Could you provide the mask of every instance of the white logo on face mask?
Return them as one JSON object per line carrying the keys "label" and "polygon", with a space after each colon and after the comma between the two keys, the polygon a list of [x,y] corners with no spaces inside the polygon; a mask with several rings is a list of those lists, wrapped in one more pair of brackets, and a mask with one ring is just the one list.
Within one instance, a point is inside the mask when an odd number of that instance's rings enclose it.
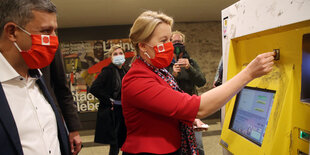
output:
{"label": "white logo on face mask", "polygon": [[42,45],[50,45],[50,36],[48,35],[41,35],[41,39]]}
{"label": "white logo on face mask", "polygon": [[160,45],[157,45],[158,52],[160,53],[165,51],[164,45],[162,44],[158,44]]}

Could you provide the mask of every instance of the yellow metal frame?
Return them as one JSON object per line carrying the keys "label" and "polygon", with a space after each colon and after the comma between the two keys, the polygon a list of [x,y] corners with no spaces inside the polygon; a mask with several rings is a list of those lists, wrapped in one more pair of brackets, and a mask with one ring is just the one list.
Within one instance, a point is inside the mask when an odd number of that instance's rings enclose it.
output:
{"label": "yellow metal frame", "polygon": [[309,142],[299,139],[299,129],[310,131],[310,105],[300,102],[301,80],[302,46],[302,39],[304,34],[310,33],[310,21],[306,21],[253,34],[231,40],[229,53],[227,79],[229,80],[239,72],[253,59],[259,54],[270,51],[274,49],[280,49],[280,60],[275,62],[272,72],[266,75],[254,80],[248,84],[248,86],[266,89],[276,90],[276,92],[264,138],[261,146],[257,145],[229,129],[229,125],[234,107],[235,97],[227,103],[225,119],[223,126],[221,138],[228,146],[222,145],[230,152],[237,155],[273,155],[277,154],[282,155],[297,155],[298,150],[309,154]]}

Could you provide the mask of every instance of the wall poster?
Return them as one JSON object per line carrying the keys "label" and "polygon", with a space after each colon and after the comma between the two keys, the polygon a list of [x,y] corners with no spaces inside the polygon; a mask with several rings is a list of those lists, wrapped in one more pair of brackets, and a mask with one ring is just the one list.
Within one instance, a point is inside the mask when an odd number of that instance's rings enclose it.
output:
{"label": "wall poster", "polygon": [[126,63],[127,66],[130,62],[131,57],[133,57],[133,51],[134,49],[128,38],[124,39],[97,40],[81,41],[77,41],[61,42],[60,45],[61,51],[63,55],[65,69],[66,73],[67,81],[69,83],[74,100],[77,104],[77,108],[78,112],[94,112],[98,110],[99,100],[89,93],[89,89],[92,83],[100,72],[102,68],[110,64],[111,62],[110,58],[108,58],[107,53],[113,44],[118,44],[122,46],[125,51]]}

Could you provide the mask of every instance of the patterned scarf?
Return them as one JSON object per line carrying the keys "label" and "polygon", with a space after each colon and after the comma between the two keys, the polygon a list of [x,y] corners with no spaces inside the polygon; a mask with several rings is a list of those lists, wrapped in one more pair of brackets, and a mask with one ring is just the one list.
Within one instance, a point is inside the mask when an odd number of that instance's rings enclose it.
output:
{"label": "patterned scarf", "polygon": [[[196,140],[193,128],[193,126],[188,124],[181,121],[180,122],[181,140],[181,149],[182,155],[199,155],[198,151],[197,150]],[[179,87],[176,82],[172,75],[164,68],[163,69],[159,69],[151,65],[144,60],[139,56],[137,56],[137,58],[144,62],[146,65],[150,67],[153,71],[154,72],[170,85],[171,88],[177,91],[182,92],[183,92]]]}

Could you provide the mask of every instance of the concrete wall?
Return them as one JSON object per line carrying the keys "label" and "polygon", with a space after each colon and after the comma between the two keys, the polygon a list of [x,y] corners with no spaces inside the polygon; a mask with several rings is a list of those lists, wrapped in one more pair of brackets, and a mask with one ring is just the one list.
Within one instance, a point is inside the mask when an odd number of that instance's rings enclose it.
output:
{"label": "concrete wall", "polygon": [[199,93],[204,92],[212,88],[213,83],[218,64],[220,60],[222,52],[221,47],[222,47],[221,42],[221,21],[216,22],[187,23],[175,23],[173,30],[178,30],[185,34],[186,38],[186,48],[192,59],[196,60],[205,76],[207,80],[207,84],[204,86],[198,89]]}

